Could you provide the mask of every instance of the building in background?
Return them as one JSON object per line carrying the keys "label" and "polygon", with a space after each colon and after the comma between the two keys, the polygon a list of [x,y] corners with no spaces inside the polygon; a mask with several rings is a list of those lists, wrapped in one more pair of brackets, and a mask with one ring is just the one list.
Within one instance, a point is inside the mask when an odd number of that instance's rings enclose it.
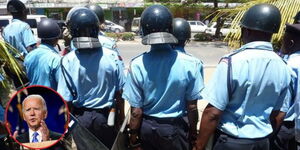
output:
{"label": "building in background", "polygon": [[[98,4],[104,9],[105,13],[105,19],[110,20],[118,24],[122,24],[128,32],[130,29],[131,23],[133,18],[140,16],[144,8],[144,0],[77,0],[76,2],[69,0],[20,0],[25,3],[27,8],[29,8],[29,13],[32,14],[45,15],[56,20],[65,20],[68,12],[72,7],[77,6],[84,6],[90,3],[93,4]],[[0,0],[0,15],[7,15],[6,4],[7,6],[7,0]]]}

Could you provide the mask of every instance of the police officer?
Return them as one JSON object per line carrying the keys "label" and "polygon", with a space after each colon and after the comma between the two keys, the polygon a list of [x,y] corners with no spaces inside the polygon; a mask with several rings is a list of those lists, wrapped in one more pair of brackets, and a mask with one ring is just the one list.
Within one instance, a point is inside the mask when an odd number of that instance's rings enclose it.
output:
{"label": "police officer", "polygon": [[[117,61],[118,60],[117,53],[102,47],[98,39],[99,25],[99,21],[96,15],[90,10],[86,8],[79,8],[70,16],[70,20],[68,26],[75,49],[63,57],[61,63],[61,76],[59,79],[57,90],[63,97],[73,108],[73,113],[77,118],[82,126],[88,129],[92,133],[104,144],[109,148],[111,148],[116,135],[114,128],[107,125],[107,120],[109,112],[114,102],[117,109],[116,113],[118,114],[116,117],[117,123],[114,124],[118,126],[118,120],[121,124],[124,118],[124,102],[120,95],[124,84],[123,77],[123,72]],[[78,149],[81,150],[85,149],[85,139],[81,137],[74,131],[73,137]]]}
{"label": "police officer", "polygon": [[91,10],[96,14],[98,18],[100,23],[99,28],[100,28],[98,38],[102,46],[106,48],[114,51],[117,52],[119,60],[120,65],[122,65],[124,69],[125,66],[122,60],[121,54],[120,56],[119,50],[116,44],[116,41],[111,38],[107,37],[103,31],[105,29],[103,28],[105,20],[104,17],[104,12],[100,5],[87,5],[86,7]]}
{"label": "police officer", "polygon": [[[286,26],[285,33],[282,44],[282,48],[281,53],[286,55],[285,56],[286,61],[287,59],[287,64],[291,67],[294,72],[295,80],[293,88],[294,92],[293,93],[293,100],[287,105],[291,107],[290,108],[286,115],[283,123],[277,135],[272,141],[275,144],[271,144],[272,149],[277,150],[294,150],[298,148],[296,148],[295,133],[295,120],[296,116],[299,111],[295,111],[295,108],[300,99],[300,91],[298,87],[299,87],[300,83],[299,79],[300,65],[299,59],[300,57],[300,47],[299,43],[300,39],[299,37],[300,33],[300,25],[298,24],[292,24],[294,25],[287,24]],[[297,129],[296,132],[297,134]]]}
{"label": "police officer", "polygon": [[172,28],[173,26],[172,34],[177,38],[178,42],[179,43],[174,44],[174,49],[179,51],[182,52],[186,53],[185,49],[184,48],[185,46],[189,41],[191,37],[191,29],[189,24],[185,19],[181,18],[174,18]]}
{"label": "police officer", "polygon": [[[189,149],[189,142],[188,138],[194,139],[196,132],[196,125],[198,120],[197,101],[200,97],[200,92],[204,86],[199,68],[202,64],[198,62],[192,57],[186,54],[174,50],[171,46],[171,44],[177,43],[177,39],[171,34],[172,30],[172,15],[168,9],[161,5],[152,5],[144,10],[141,16],[141,27],[143,35],[142,40],[142,44],[147,45],[151,45],[150,51],[142,54],[134,58],[131,62],[124,89],[123,98],[129,101],[131,106],[130,131],[130,148],[134,149],[155,150],[175,150],[185,150]],[[186,122],[188,117],[188,123]]]}
{"label": "police officer", "polygon": [[[178,43],[173,44],[173,48],[177,51],[181,52],[186,53],[185,46],[190,40],[191,36],[191,29],[189,24],[185,19],[181,18],[174,18],[173,20],[172,29],[172,33],[176,38],[178,41]],[[203,64],[202,61],[196,58],[195,59],[195,60],[202,64],[202,65],[200,65],[201,76],[203,77]],[[189,54],[187,55],[191,55],[191,56],[193,55]]]}
{"label": "police officer", "polygon": [[60,60],[61,58],[58,52],[55,48],[55,47],[58,43],[59,38],[61,34],[61,31],[57,23],[51,19],[44,19],[37,25],[38,36],[41,40],[41,43],[38,48],[35,49],[31,52],[25,57],[24,65],[26,69],[27,77],[28,77],[30,81],[30,85],[43,85],[51,88],[55,90],[57,89],[57,84],[59,76]]}
{"label": "police officer", "polygon": [[4,28],[2,36],[3,36],[4,40],[16,48],[22,54],[19,56],[15,56],[18,57],[25,57],[29,51],[30,51],[36,47],[36,40],[30,27],[25,21],[27,18],[27,11],[25,6],[21,1],[17,0],[10,0],[7,5],[7,11],[12,14],[13,18],[12,23],[11,23]]}
{"label": "police officer", "polygon": [[204,149],[207,142],[211,135],[215,134],[215,143],[213,147],[214,150],[269,150],[269,144],[268,136],[274,131],[278,130],[288,108],[288,106],[282,104],[291,100],[291,94],[290,85],[292,81],[289,68],[273,50],[272,44],[270,42],[273,33],[277,33],[279,29],[281,21],[280,11],[275,6],[268,4],[259,4],[250,8],[244,15],[241,21],[241,39],[244,44],[241,48],[230,54],[223,57],[217,67],[213,78],[204,91],[203,97],[210,102],[205,109],[202,118],[200,131],[197,140],[195,149],[200,150]]}

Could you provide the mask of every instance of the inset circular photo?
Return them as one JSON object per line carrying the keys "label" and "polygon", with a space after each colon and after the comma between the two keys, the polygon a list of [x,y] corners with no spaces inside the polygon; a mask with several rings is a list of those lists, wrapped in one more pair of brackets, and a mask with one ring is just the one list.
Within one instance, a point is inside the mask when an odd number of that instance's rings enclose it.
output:
{"label": "inset circular photo", "polygon": [[68,108],[66,103],[63,99],[57,92],[50,88],[43,86],[35,86],[37,85],[24,88],[19,91],[13,96],[8,105],[5,112],[5,117],[6,127],[13,139],[23,147],[31,149],[43,149],[51,147],[61,149],[65,149],[64,136],[66,132],[68,127],[69,117],[69,113]]}

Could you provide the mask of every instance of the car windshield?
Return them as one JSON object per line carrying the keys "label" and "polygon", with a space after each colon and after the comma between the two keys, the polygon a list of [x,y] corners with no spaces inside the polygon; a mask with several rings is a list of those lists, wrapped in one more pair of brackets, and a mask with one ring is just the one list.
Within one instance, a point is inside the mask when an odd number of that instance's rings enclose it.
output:
{"label": "car windshield", "polygon": [[196,25],[196,22],[189,22],[191,26],[192,25]]}
{"label": "car windshield", "polygon": [[37,28],[37,23],[35,19],[26,19],[26,21],[25,22],[29,24],[31,28]]}
{"label": "car windshield", "polygon": [[0,27],[4,27],[9,24],[9,20],[0,20]]}

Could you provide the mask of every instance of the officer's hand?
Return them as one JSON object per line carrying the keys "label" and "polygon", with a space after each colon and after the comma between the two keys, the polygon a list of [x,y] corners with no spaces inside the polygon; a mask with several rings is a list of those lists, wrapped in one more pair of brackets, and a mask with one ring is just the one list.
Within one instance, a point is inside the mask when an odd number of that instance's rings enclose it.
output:
{"label": "officer's hand", "polygon": [[193,132],[190,132],[189,137],[189,142],[190,142],[193,147],[196,143],[195,144],[197,137],[197,133]]}
{"label": "officer's hand", "polygon": [[63,38],[65,42],[64,45],[66,46],[70,46],[71,41],[72,37],[68,29],[66,28],[63,33]]}
{"label": "officer's hand", "polygon": [[42,134],[42,141],[46,141],[50,140],[49,137],[49,129],[48,129],[46,124],[44,120],[42,120],[40,124],[41,125],[40,130]]}

